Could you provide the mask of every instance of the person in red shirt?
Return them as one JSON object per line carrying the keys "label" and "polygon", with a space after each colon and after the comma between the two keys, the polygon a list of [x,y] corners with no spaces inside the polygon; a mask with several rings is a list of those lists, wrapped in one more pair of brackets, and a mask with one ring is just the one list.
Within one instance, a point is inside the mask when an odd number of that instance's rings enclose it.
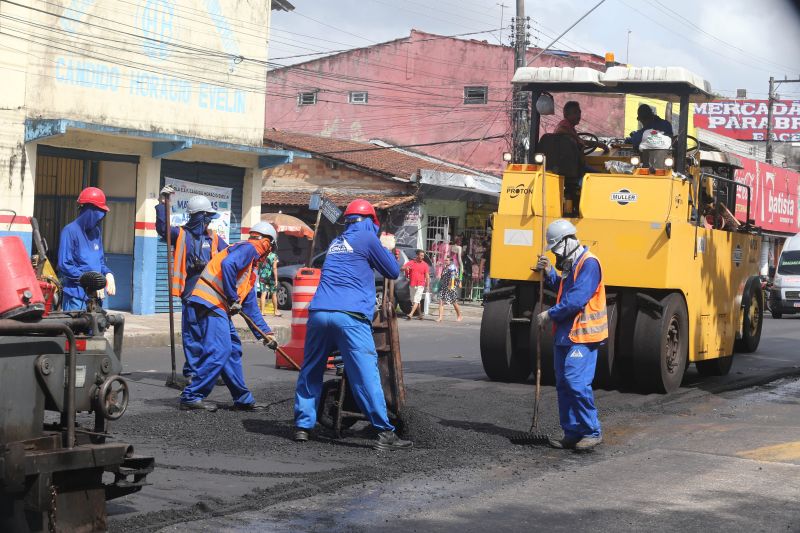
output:
{"label": "person in red shirt", "polygon": [[[411,310],[406,318],[410,320],[418,309],[424,293],[428,290],[430,278],[429,267],[424,258],[425,254],[424,250],[417,249],[415,258],[407,262],[401,269],[409,278],[413,305]],[[424,314],[420,308],[419,320],[424,319]]]}
{"label": "person in red shirt", "polygon": [[554,134],[567,136],[575,142],[580,152],[581,163],[587,172],[597,172],[599,171],[590,167],[586,164],[583,150],[590,147],[599,148],[605,148],[604,143],[594,141],[580,137],[575,127],[581,122],[582,113],[580,105],[577,101],[567,101],[563,108],[564,119],[559,122],[553,132]]}

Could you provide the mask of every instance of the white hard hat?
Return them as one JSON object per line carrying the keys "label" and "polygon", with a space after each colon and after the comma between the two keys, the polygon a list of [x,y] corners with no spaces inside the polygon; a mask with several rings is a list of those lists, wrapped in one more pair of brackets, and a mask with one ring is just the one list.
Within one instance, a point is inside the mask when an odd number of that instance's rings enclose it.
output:
{"label": "white hard hat", "polygon": [[201,212],[217,214],[212,205],[210,201],[205,196],[197,195],[190,198],[187,204],[187,210],[190,215]]}
{"label": "white hard hat", "polygon": [[261,235],[266,236],[271,238],[273,243],[277,243],[277,233],[273,225],[269,223],[264,221],[260,221],[250,228],[249,232],[250,234],[257,233]]}
{"label": "white hard hat", "polygon": [[541,115],[551,115],[555,114],[554,104],[554,100],[551,94],[545,92],[545,93],[540,94],[536,102],[536,108],[537,112]]}
{"label": "white hard hat", "polygon": [[548,225],[546,232],[547,250],[550,250],[563,239],[568,236],[575,235],[577,231],[574,225],[566,219],[559,219]]}

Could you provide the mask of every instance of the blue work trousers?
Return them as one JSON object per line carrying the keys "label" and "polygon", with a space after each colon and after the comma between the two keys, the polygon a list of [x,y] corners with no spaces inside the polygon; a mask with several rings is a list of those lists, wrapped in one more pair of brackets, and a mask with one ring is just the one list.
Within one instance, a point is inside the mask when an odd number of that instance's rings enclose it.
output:
{"label": "blue work trousers", "polygon": [[245,385],[242,364],[242,348],[241,341],[230,318],[219,311],[210,309],[198,304],[188,303],[193,309],[197,322],[197,327],[190,328],[192,342],[203,348],[197,361],[196,374],[191,383],[185,387],[181,395],[181,402],[192,403],[205,399],[212,391],[217,379],[221,375],[232,396],[234,403],[245,405],[254,403],[255,399]]}
{"label": "blue work trousers", "polygon": [[71,295],[66,292],[63,292],[62,295],[61,307],[63,311],[78,311],[86,309],[86,300],[84,295],[78,296]]}
{"label": "blue work trousers", "polygon": [[596,346],[592,347],[582,344],[554,345],[554,363],[558,401],[560,423],[566,438],[577,440],[584,437],[598,437],[602,434],[591,386],[594,377],[598,351]]}
{"label": "blue work trousers", "polygon": [[338,348],[341,353],[350,390],[354,394],[356,403],[374,427],[382,431],[394,431],[394,427],[389,421],[378,367],[377,356],[370,323],[343,312],[329,311],[310,311],[304,348],[304,361],[297,381],[295,403],[295,424],[298,428],[311,429],[315,427],[324,374],[329,354]]}
{"label": "blue work trousers", "polygon": [[193,378],[197,373],[198,362],[202,356],[203,350],[202,334],[196,312],[196,307],[187,301],[183,301],[181,321],[182,342],[185,361],[183,368],[183,375],[187,378]]}

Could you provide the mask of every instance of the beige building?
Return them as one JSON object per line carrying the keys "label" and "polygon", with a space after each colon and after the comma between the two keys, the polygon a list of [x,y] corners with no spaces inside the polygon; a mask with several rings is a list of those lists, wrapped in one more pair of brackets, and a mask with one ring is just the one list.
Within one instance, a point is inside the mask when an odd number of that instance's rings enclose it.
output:
{"label": "beige building", "polygon": [[212,193],[227,216],[225,231],[234,242],[260,217],[261,170],[292,161],[294,152],[262,148],[267,51],[271,10],[293,10],[286,0],[12,0],[0,2],[3,31],[0,35],[0,168],[6,185],[0,188],[0,234],[16,234],[31,244],[30,216],[36,216],[55,263],[60,229],[77,214],[76,198],[82,187],[100,186],[108,196],[111,210],[103,226],[107,261],[117,280],[118,295],[110,300],[110,307],[149,314],[166,308],[164,244],[156,237],[154,208],[164,180],[180,180],[186,191]]}

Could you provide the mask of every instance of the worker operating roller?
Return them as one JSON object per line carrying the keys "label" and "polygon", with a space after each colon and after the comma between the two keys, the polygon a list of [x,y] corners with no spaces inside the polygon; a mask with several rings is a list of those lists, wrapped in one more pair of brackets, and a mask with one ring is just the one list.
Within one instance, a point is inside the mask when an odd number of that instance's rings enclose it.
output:
{"label": "worker operating roller", "polygon": [[297,381],[295,401],[295,440],[301,442],[309,440],[309,433],[316,425],[316,417],[328,355],[335,350],[340,350],[351,388],[358,406],[379,433],[374,448],[380,450],[411,449],[412,443],[398,437],[389,419],[378,367],[377,354],[371,327],[376,298],[373,268],[386,278],[395,279],[399,274],[399,267],[392,253],[378,239],[379,223],[373,206],[361,198],[349,203],[344,213],[346,230],[329,245],[319,286],[310,305],[304,351],[304,361]]}
{"label": "worker operating roller", "polygon": [[[557,304],[537,315],[537,325],[541,328],[552,321],[555,326],[554,349],[554,363],[560,423],[565,435],[562,439],[550,439],[550,445],[556,448],[589,450],[602,442],[601,428],[591,386],[594,377],[597,358],[598,346],[608,338],[606,298],[599,260],[586,248],[581,246],[577,238],[575,225],[566,220],[560,219],[551,223],[546,230],[547,248],[557,257],[554,269],[545,255],[540,256],[535,269],[544,272],[545,285],[557,291]],[[556,269],[560,270],[562,274],[559,280]]]}

